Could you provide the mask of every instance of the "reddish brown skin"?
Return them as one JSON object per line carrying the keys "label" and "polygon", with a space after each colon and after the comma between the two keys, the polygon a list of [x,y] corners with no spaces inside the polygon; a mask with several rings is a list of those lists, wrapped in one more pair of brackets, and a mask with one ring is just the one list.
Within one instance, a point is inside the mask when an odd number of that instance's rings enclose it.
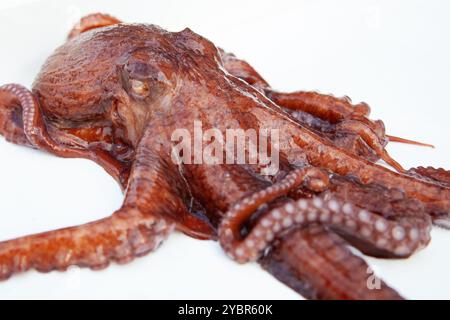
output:
{"label": "reddish brown skin", "polygon": [[[94,14],[82,19],[70,34],[69,40],[46,61],[35,81],[31,92],[16,84],[0,87],[0,131],[8,141],[40,149],[64,157],[84,157],[97,162],[120,183],[125,193],[124,205],[109,217],[89,224],[29,236],[0,243],[0,280],[32,268],[42,271],[64,270],[72,264],[96,269],[105,268],[112,260],[123,264],[154,249],[175,229],[200,239],[217,239],[223,223],[234,205],[242,201],[244,207],[232,224],[233,232],[244,239],[246,233],[260,223],[262,218],[292,200],[331,196],[394,222],[417,226],[422,244],[426,246],[429,219],[446,223],[450,212],[450,173],[442,169],[420,168],[406,171],[388,155],[384,148],[388,141],[382,122],[368,119],[370,108],[364,103],[353,105],[348,97],[338,98],[313,92],[280,93],[274,90],[249,64],[214,46],[211,42],[188,29],[172,33],[152,25],[123,23],[108,15]],[[283,282],[308,298],[327,299],[400,299],[400,295],[384,283],[376,292],[366,286],[367,265],[345,247],[350,243],[369,255],[384,257],[406,257],[388,249],[381,250],[356,231],[352,233],[332,225],[314,223],[300,227],[294,226],[278,234],[270,247],[259,259],[262,266]],[[192,129],[195,120],[201,120],[204,130],[215,127],[223,132],[228,128],[276,128],[280,130],[281,166],[279,173],[273,177],[262,176],[258,165],[175,165],[171,160],[171,133],[178,128]],[[298,181],[283,192],[273,193],[267,188],[283,184],[285,175],[300,167]],[[257,198],[265,205],[255,211],[242,200],[265,189],[266,197]],[[398,173],[374,163],[380,158],[392,165]]]}

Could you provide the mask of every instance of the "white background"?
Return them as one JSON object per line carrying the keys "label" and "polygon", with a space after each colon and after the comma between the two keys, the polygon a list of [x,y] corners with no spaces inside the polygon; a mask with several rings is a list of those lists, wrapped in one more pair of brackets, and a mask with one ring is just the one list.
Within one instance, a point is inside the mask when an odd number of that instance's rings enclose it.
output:
{"label": "white background", "polygon": [[[241,1],[32,1],[2,0],[0,6],[0,84],[15,82],[30,86],[45,58],[64,41],[67,32],[80,15],[99,11],[109,13],[129,22],[144,22],[157,24],[171,31],[178,31],[187,26],[226,49],[249,61],[274,87],[285,91],[307,89],[350,96],[356,101],[364,100],[372,106],[372,117],[384,119],[388,133],[435,144],[436,149],[393,144],[388,147],[389,152],[406,167],[425,165],[450,168],[449,128],[450,112],[449,92],[450,78],[450,1],[440,1]],[[176,233],[156,252],[125,266],[112,266],[100,272],[73,269],[66,273],[39,274],[31,271],[0,284],[0,298],[202,298],[295,299],[300,297],[255,265],[237,265],[227,258],[216,243],[194,240]],[[121,205],[122,195],[117,184],[100,168],[86,160],[60,159],[35,151],[9,144],[0,137],[0,240],[87,222],[108,215]],[[367,259],[379,275],[408,298],[450,298],[450,232],[434,229],[429,247],[407,260],[393,260]]]}

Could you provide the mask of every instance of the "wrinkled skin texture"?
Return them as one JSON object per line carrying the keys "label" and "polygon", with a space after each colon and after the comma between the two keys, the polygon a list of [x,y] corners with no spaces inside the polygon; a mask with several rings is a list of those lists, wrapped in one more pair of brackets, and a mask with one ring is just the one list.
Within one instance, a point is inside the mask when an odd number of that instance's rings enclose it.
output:
{"label": "wrinkled skin texture", "polygon": [[[370,108],[364,103],[353,105],[348,97],[338,98],[313,92],[280,93],[274,90],[249,64],[222,50],[188,29],[173,33],[152,25],[124,24],[109,15],[95,14],[84,18],[71,32],[68,40],[44,64],[30,91],[19,85],[6,85],[0,88],[0,132],[8,141],[42,150],[63,157],[83,157],[95,161],[120,183],[125,193],[124,205],[109,217],[84,225],[24,237],[0,243],[0,280],[32,268],[42,271],[63,270],[74,264],[100,270],[113,261],[124,263],[153,250],[175,229],[197,238],[218,240],[227,254],[238,262],[257,261],[278,279],[306,297],[320,299],[401,299],[400,295],[380,280],[380,289],[372,290],[367,285],[367,264],[348,249],[349,244],[370,255],[389,258],[405,258],[427,245],[432,222],[448,225],[450,209],[450,173],[442,169],[420,167],[406,171],[388,155],[384,148],[388,141],[413,142],[386,135],[383,122],[368,119]],[[215,128],[224,133],[227,128],[242,129],[277,128],[280,133],[280,169],[275,176],[261,175],[261,165],[237,165],[175,164],[171,158],[172,146],[171,135],[177,128],[185,128],[192,132],[195,120],[202,121],[203,129]],[[381,159],[392,166],[396,171],[374,164]]]}

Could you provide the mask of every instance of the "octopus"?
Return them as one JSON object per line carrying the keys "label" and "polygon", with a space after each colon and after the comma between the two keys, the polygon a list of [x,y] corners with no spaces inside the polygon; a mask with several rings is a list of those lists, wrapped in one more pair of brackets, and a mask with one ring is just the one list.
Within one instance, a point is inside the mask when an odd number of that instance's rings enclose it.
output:
{"label": "octopus", "polygon": [[[96,270],[105,268],[112,262],[122,264],[155,250],[175,230],[199,239],[216,240],[230,258],[239,263],[256,262],[277,279],[308,299],[403,299],[400,294],[380,279],[375,287],[370,285],[367,264],[355,250],[371,256],[386,258],[406,258],[429,244],[432,224],[448,227],[450,223],[450,172],[441,168],[419,167],[406,170],[388,154],[385,148],[389,141],[417,144],[421,143],[387,135],[382,121],[369,119],[370,107],[365,103],[354,104],[349,98],[304,91],[285,93],[273,89],[250,65],[187,28],[179,32],[169,32],[154,25],[124,23],[108,15],[97,13],[84,17],[71,31],[66,42],[47,59],[30,90],[18,84],[7,84],[0,87],[0,132],[7,141],[41,150],[60,157],[90,159],[105,169],[120,185],[124,193],[123,205],[110,216],[90,223],[0,242],[0,279],[5,280],[14,274],[33,269],[43,272],[66,269],[74,265]],[[200,121],[205,129],[213,128],[223,133],[228,129],[247,130],[276,129],[279,133],[279,155],[279,170],[272,174],[263,174],[264,163],[221,163],[215,164],[174,162],[172,133],[179,128],[186,128],[192,134],[194,121]]]}

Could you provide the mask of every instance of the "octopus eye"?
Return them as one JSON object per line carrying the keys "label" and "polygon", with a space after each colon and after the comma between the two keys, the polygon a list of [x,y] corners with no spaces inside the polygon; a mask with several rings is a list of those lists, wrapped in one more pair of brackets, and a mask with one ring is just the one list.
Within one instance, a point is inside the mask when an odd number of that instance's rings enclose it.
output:
{"label": "octopus eye", "polygon": [[131,88],[132,92],[138,96],[141,97],[145,97],[149,95],[150,89],[147,83],[138,80],[132,79],[130,80]]}

